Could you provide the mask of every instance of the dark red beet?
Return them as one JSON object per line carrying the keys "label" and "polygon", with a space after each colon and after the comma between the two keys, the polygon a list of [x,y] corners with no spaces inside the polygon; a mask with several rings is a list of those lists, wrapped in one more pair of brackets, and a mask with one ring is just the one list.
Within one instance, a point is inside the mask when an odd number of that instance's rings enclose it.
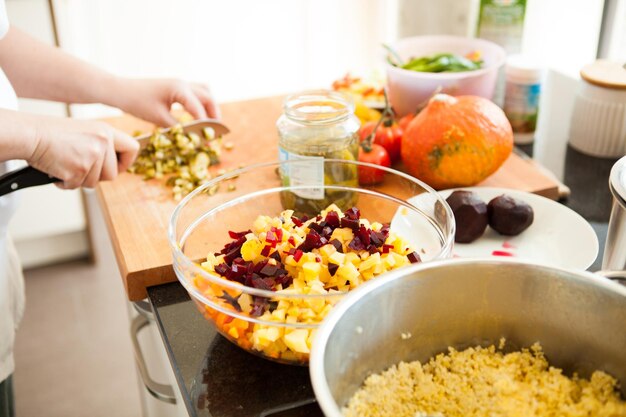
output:
{"label": "dark red beet", "polygon": [[262,249],[261,254],[263,256],[269,256],[271,251],[272,247],[271,245],[267,245]]}
{"label": "dark red beet", "polygon": [[528,228],[534,222],[534,213],[532,207],[527,203],[523,201],[507,195],[501,195],[491,200],[488,205],[488,211],[489,225],[500,234],[504,235],[513,236],[518,235]]}
{"label": "dark red beet", "polygon": [[357,220],[357,222],[360,218],[360,212],[358,208],[354,207],[352,207],[344,212],[344,216],[352,220]]}
{"label": "dark red beet", "polygon": [[331,211],[327,213],[325,220],[329,227],[336,228],[340,226],[340,219],[338,213],[334,211]]}
{"label": "dark red beet", "polygon": [[329,263],[328,266],[328,270],[331,276],[334,276],[336,272],[337,271],[339,266],[335,264],[331,263]]}
{"label": "dark red beet", "polygon": [[333,245],[338,252],[343,253],[343,249],[342,244],[338,239],[332,239],[332,240],[328,242]]}
{"label": "dark red beet", "polygon": [[345,217],[344,216],[341,220],[341,227],[344,228],[349,228],[353,230],[353,231],[358,230],[358,229],[360,225],[358,219],[352,219]]}
{"label": "dark red beet", "polygon": [[412,263],[417,263],[421,262],[421,257],[416,252],[412,252],[407,255],[408,260]]}
{"label": "dark red beet", "polygon": [[246,230],[248,231],[238,232],[228,231],[229,236],[233,239],[238,239],[244,237],[249,233],[251,233],[251,230]]}
{"label": "dark red beet", "polygon": [[291,219],[294,224],[298,227],[301,227],[303,225],[303,221],[300,219],[294,216],[292,216]]}
{"label": "dark red beet", "polygon": [[454,191],[446,200],[453,212],[456,224],[456,228],[455,241],[459,243],[469,243],[482,236],[488,224],[487,207],[485,203],[474,193],[469,191]]}

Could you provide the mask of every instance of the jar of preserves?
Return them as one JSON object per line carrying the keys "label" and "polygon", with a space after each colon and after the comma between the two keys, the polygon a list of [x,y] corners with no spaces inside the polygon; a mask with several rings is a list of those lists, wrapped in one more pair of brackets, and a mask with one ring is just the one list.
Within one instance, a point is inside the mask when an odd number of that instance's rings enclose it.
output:
{"label": "jar of preserves", "polygon": [[283,113],[277,121],[277,126],[279,137],[279,158],[281,162],[291,161],[281,165],[280,175],[284,186],[306,186],[307,188],[283,192],[282,197],[283,207],[302,213],[317,213],[333,202],[341,208],[348,208],[355,203],[353,193],[332,188],[332,186],[358,186],[358,174],[355,166],[346,168],[344,164],[325,164],[324,160],[331,159],[357,161],[359,147],[358,132],[360,125],[358,118],[354,114],[354,104],[348,96],[336,91],[319,90],[300,93],[287,97],[284,102]]}

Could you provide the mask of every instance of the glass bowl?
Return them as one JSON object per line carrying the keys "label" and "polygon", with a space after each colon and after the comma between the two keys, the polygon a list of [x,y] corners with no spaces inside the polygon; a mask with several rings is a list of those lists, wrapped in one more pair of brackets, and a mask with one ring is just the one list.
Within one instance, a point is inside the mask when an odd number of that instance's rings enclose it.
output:
{"label": "glass bowl", "polygon": [[[310,158],[301,160],[258,164],[229,172],[213,179],[186,196],[175,209],[169,224],[169,239],[176,275],[206,319],[212,322],[223,336],[247,351],[278,362],[307,365],[311,341],[320,322],[347,291],[387,271],[410,263],[449,257],[453,247],[455,224],[451,210],[443,198],[426,184],[404,173],[375,165],[343,160]],[[353,220],[356,215],[355,206],[360,212],[360,220],[355,224],[340,218],[340,225],[327,240],[336,241],[314,249],[301,246],[312,234],[310,223],[324,225],[327,218],[314,217],[331,204],[339,212],[348,210]],[[358,185],[358,174],[366,168],[384,175],[383,182],[373,185]],[[366,250],[354,243],[363,231],[385,233],[384,246],[372,238]],[[231,264],[224,273],[224,255],[218,256],[226,244],[239,239],[240,243],[225,251]],[[262,262],[275,264],[286,273],[276,279],[276,268],[253,269]],[[290,181],[288,175],[298,171],[299,181]],[[282,263],[266,260],[269,253]],[[252,228],[256,234],[244,236]]]}

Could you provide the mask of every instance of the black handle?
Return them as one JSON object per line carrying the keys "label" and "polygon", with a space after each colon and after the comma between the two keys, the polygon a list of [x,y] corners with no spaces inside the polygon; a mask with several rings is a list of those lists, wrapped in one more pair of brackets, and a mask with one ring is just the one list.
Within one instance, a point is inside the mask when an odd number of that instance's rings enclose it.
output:
{"label": "black handle", "polygon": [[49,175],[30,166],[27,167],[14,171],[8,173],[0,177],[0,196],[2,196],[18,190],[34,186],[43,185],[61,181]]}

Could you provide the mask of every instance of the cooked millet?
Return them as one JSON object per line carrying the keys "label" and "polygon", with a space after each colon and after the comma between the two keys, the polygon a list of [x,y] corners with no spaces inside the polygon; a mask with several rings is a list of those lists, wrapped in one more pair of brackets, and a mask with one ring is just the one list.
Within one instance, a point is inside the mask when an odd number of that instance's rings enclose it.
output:
{"label": "cooked millet", "polygon": [[425,415],[435,415],[449,417],[541,417],[545,416],[576,417],[590,416],[599,417],[611,417],[626,416],[626,402],[620,399],[617,380],[602,371],[593,372],[590,379],[564,376],[559,368],[550,367],[539,344],[534,344],[531,348],[505,354],[493,346],[486,348],[477,347],[459,351],[450,348],[447,354],[439,354],[424,365],[417,361],[408,363],[402,362],[379,374],[373,374],[366,379],[363,387],[352,397],[343,413],[347,417],[415,417]]}

